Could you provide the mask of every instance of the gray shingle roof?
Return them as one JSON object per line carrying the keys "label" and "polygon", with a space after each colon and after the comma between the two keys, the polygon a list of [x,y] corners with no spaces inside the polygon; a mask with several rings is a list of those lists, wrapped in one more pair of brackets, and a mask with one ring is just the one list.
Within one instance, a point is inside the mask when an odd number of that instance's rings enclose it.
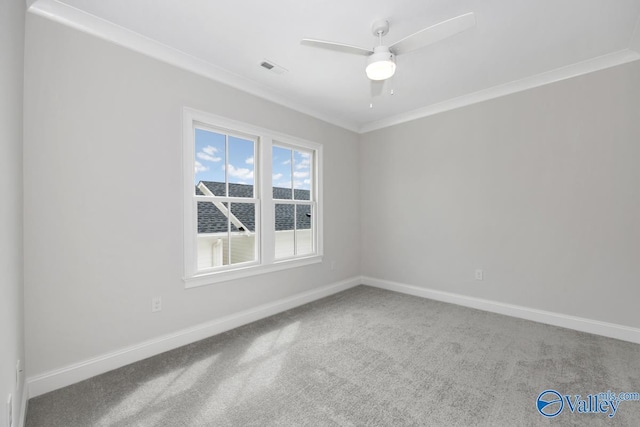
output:
{"label": "gray shingle roof", "polygon": [[[212,233],[227,232],[227,218],[212,202],[198,202],[198,233]],[[255,207],[253,203],[231,203],[231,213],[251,231],[255,232]],[[276,222],[276,231],[294,229],[294,213],[293,205],[280,204],[276,204],[275,210]],[[297,205],[297,229],[311,229],[311,214],[309,206]],[[253,185],[235,184],[229,183],[229,197],[253,197]],[[219,182],[201,181],[215,196],[225,196],[225,184]],[[290,199],[291,189],[275,187],[273,191],[273,198]],[[295,195],[297,200],[309,200],[310,194],[309,190],[295,189]],[[231,222],[231,231],[236,232],[240,230]],[[196,186],[196,195],[204,195]]]}

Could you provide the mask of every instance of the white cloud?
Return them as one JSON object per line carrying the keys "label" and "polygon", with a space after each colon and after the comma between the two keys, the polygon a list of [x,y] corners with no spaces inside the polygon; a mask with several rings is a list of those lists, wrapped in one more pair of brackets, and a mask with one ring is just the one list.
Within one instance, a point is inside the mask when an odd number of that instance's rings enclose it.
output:
{"label": "white cloud", "polygon": [[201,164],[200,162],[196,161],[195,162],[195,173],[198,174],[196,173],[207,171],[209,168]]}
{"label": "white cloud", "polygon": [[218,149],[215,147],[211,146],[207,146],[203,148],[202,151],[207,154],[212,155],[218,152]]}
{"label": "white cloud", "polygon": [[221,159],[221,157],[216,157],[212,155],[208,154],[204,152],[198,152],[196,155],[196,157],[202,160],[213,162],[219,162]]}
{"label": "white cloud", "polygon": [[291,181],[281,181],[279,182],[275,182],[273,183],[273,187],[286,188],[291,188]]}
{"label": "white cloud", "polygon": [[277,173],[272,175],[272,179],[274,182],[282,178],[283,174],[281,173]]}
{"label": "white cloud", "polygon": [[294,188],[296,189],[300,189],[309,190],[310,188],[311,181],[310,179],[306,179],[304,180],[294,180]]}
{"label": "white cloud", "polygon": [[294,175],[295,178],[305,178],[309,176],[309,171],[295,171],[293,175]]}
{"label": "white cloud", "polygon": [[291,160],[289,159],[286,160],[281,163],[284,165],[290,164],[291,162]]}
{"label": "white cloud", "polygon": [[254,158],[253,156],[248,158],[245,161],[246,165],[247,164],[253,165],[254,163]]}
{"label": "white cloud", "polygon": [[[245,168],[238,168],[234,167],[231,163],[228,166],[228,176],[238,178],[242,180],[252,180],[254,175],[253,171],[249,169]],[[224,165],[223,168],[224,170]]]}
{"label": "white cloud", "polygon": [[310,160],[311,159],[307,158],[301,161],[297,163],[296,162],[295,168],[298,169],[309,169],[310,165]]}
{"label": "white cloud", "polygon": [[215,147],[209,145],[209,146],[204,147],[200,152],[196,153],[196,157],[202,160],[210,162],[218,162],[222,160],[222,157],[216,156],[215,155],[219,150]]}

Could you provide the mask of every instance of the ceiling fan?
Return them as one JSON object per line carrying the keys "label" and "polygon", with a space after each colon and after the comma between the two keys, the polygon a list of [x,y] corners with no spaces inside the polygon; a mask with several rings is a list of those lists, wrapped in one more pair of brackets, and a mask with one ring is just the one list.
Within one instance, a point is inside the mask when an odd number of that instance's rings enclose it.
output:
{"label": "ceiling fan", "polygon": [[395,56],[414,51],[436,42],[454,35],[475,26],[475,16],[473,12],[469,12],[423,29],[389,46],[384,46],[381,38],[389,32],[389,21],[383,20],[374,22],[371,27],[373,35],[379,39],[379,45],[371,49],[336,42],[305,38],[300,43],[304,45],[322,48],[341,52],[359,55],[367,57],[366,75],[373,81],[383,81],[394,75],[396,69]]}

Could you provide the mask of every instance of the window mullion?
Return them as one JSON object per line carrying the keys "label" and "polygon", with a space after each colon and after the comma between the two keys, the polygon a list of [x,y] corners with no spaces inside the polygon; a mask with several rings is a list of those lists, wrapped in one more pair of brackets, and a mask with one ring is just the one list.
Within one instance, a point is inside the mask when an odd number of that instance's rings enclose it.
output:
{"label": "window mullion", "polygon": [[291,191],[292,189],[291,198],[293,200],[295,200],[295,188],[294,181],[295,183],[294,174],[294,150],[291,150],[291,156],[290,160],[291,170]]}
{"label": "window mullion", "polygon": [[294,256],[298,256],[297,242],[298,238],[297,225],[297,205],[293,204],[294,208],[293,212],[293,216],[294,236]]}
{"label": "window mullion", "polygon": [[229,183],[228,170],[229,160],[228,162],[229,156],[229,140],[228,142],[229,137],[228,134],[225,134],[225,196],[230,196],[229,189]]}
{"label": "window mullion", "polygon": [[287,204],[292,205],[296,204],[307,205],[312,205],[316,202],[313,201],[307,200],[295,200],[295,201],[284,199],[273,199],[274,203],[281,204]]}
{"label": "window mullion", "polygon": [[227,223],[227,265],[231,265],[231,203],[227,202],[228,215],[226,215]]}
{"label": "window mullion", "polygon": [[272,160],[272,148],[273,140],[268,136],[263,136],[260,138],[259,151],[260,164],[258,166],[261,172],[260,186],[261,206],[261,255],[263,264],[270,264],[274,262],[275,258],[275,206],[273,197]]}
{"label": "window mullion", "polygon": [[311,241],[312,249],[316,248],[315,226],[316,212],[316,205],[312,204],[310,209],[311,215],[310,221],[311,233]]}

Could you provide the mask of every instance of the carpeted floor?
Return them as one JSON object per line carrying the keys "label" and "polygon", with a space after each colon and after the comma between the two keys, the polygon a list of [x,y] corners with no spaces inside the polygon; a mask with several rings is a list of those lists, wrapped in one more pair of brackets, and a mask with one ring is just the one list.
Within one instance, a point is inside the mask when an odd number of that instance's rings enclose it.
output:
{"label": "carpeted floor", "polygon": [[[602,413],[579,413],[575,395],[585,396],[602,392],[640,392],[640,345],[601,337],[363,286],[358,287],[228,332],[107,373],[28,401],[27,427],[122,426],[538,426],[640,426],[640,401],[620,402],[614,418]],[[544,418],[536,408],[538,395],[549,388],[570,396],[576,412],[572,413],[568,403],[556,418]],[[559,402],[544,409],[548,413],[560,407]]]}

